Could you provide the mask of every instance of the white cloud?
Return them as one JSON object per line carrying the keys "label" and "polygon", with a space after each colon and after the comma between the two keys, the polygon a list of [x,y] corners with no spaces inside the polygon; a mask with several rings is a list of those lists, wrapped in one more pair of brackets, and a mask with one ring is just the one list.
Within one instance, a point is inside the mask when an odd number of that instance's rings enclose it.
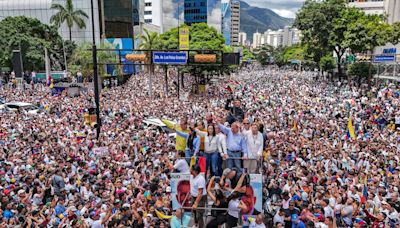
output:
{"label": "white cloud", "polygon": [[296,14],[296,11],[283,9],[270,9],[272,10],[279,15],[283,17],[290,18],[294,18]]}

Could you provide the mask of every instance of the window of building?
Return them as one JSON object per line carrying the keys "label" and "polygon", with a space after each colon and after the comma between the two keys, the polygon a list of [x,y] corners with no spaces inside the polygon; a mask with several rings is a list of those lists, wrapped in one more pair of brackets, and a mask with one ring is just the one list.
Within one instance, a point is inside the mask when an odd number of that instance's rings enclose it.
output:
{"label": "window of building", "polygon": [[144,22],[147,23],[152,23],[152,19],[145,19]]}
{"label": "window of building", "polygon": [[151,15],[152,13],[152,11],[146,11],[145,10],[144,15]]}
{"label": "window of building", "polygon": [[146,1],[145,6],[152,6],[152,3],[151,2],[147,2]]}

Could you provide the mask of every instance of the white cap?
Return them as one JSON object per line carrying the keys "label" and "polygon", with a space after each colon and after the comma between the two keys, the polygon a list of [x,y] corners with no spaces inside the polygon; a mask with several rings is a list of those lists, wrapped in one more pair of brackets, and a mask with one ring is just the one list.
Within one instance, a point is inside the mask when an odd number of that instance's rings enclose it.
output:
{"label": "white cap", "polygon": [[171,187],[169,186],[166,187],[166,192],[169,193],[171,192]]}

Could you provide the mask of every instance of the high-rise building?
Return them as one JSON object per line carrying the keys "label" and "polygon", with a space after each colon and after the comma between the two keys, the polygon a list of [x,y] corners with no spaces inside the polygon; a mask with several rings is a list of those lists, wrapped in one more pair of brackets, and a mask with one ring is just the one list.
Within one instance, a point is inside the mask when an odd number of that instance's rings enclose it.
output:
{"label": "high-rise building", "polygon": [[385,0],[348,0],[348,4],[349,6],[353,6],[361,10],[362,10],[368,14],[385,14]]}
{"label": "high-rise building", "polygon": [[253,34],[253,44],[252,46],[254,49],[262,45],[261,40],[262,34],[258,32],[257,32]]}
{"label": "high-rise building", "polygon": [[[35,18],[46,24],[50,24],[50,19],[57,11],[49,8],[54,3],[65,5],[66,0],[28,0],[18,1],[7,0],[3,1],[0,1],[0,21],[6,17],[11,16],[25,16]],[[72,0],[73,5],[75,9],[80,9],[88,15],[88,18],[82,18],[87,28],[81,29],[74,25],[71,29],[71,36],[72,40],[78,43],[87,42],[92,42],[92,28],[91,1]],[[98,1],[94,0],[93,3],[94,12],[94,16],[95,38],[97,43],[100,43],[100,36],[101,26],[99,18],[102,16],[99,13]],[[68,40],[69,38],[69,29],[66,23],[63,23],[58,30],[60,34],[63,39]]]}
{"label": "high-rise building", "polygon": [[240,2],[235,0],[223,0],[221,4],[222,18],[222,32],[225,39],[225,44],[228,45],[237,46],[239,43],[240,20]]}
{"label": "high-rise building", "polygon": [[184,3],[184,16],[185,24],[190,25],[193,23],[196,23],[207,22],[207,0],[185,0]]}
{"label": "high-rise building", "polygon": [[285,29],[280,29],[276,31],[268,30],[264,33],[265,40],[265,44],[267,44],[275,47],[282,46],[291,46],[300,43],[301,39],[301,34],[300,30],[287,26],[283,28]]}
{"label": "high-rise building", "polygon": [[144,3],[144,14],[143,12],[144,18],[144,23],[147,24],[152,24],[156,26],[161,26],[162,20],[162,6],[161,1],[163,0],[145,0]]}
{"label": "high-rise building", "polygon": [[247,37],[247,33],[243,32],[240,32],[239,35],[239,45],[247,46],[246,45]]}
{"label": "high-rise building", "polygon": [[387,19],[389,24],[392,24],[400,21],[400,1],[398,0],[386,0],[385,3],[385,11],[387,15]]}
{"label": "high-rise building", "polygon": [[169,30],[185,23],[189,25],[196,23],[204,22],[213,27],[219,32],[221,31],[221,0],[161,0],[161,7],[162,11],[161,15],[161,32],[165,32]]}

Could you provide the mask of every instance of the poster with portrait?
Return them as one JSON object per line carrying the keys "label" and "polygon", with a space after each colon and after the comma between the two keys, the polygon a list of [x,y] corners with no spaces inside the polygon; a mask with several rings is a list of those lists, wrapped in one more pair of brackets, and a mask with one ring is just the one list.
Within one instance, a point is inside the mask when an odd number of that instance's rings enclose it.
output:
{"label": "poster with portrait", "polygon": [[185,174],[179,173],[172,173],[171,176],[171,182],[170,180],[171,188],[171,194],[172,204],[173,210],[175,210],[182,207],[191,207],[190,185],[190,175],[189,173]]}
{"label": "poster with portrait", "polygon": [[242,211],[243,216],[244,215],[254,215],[258,214],[262,212],[262,175],[260,174],[249,174],[250,178],[250,185],[246,188],[246,192],[242,198],[242,200],[246,205],[248,209],[246,211]]}

